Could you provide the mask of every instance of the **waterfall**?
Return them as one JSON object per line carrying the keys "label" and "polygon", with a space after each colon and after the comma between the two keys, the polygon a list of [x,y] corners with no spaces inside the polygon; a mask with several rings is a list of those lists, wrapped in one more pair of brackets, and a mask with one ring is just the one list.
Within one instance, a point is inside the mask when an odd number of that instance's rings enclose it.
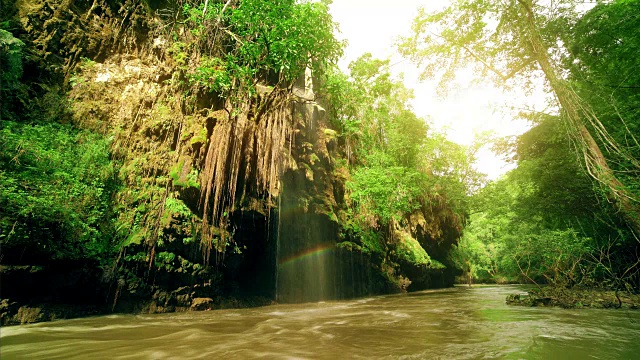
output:
{"label": "waterfall", "polygon": [[328,300],[336,298],[335,247],[335,227],[325,215],[320,215],[309,212],[299,205],[300,183],[295,184],[295,174],[289,171],[284,177],[283,187],[279,200],[277,246],[277,267],[276,284],[277,302],[302,302]]}
{"label": "waterfall", "polygon": [[293,92],[297,99],[293,106],[294,130],[288,133],[290,163],[281,169],[278,198],[277,224],[275,293],[277,301],[285,303],[319,301],[366,295],[362,290],[365,279],[362,275],[369,263],[358,262],[358,257],[354,257],[351,251],[337,248],[338,238],[340,229],[334,210],[339,207],[334,197],[334,181],[332,157],[327,147],[328,142],[325,131],[328,127],[326,112],[318,103],[314,102],[313,90],[309,73],[299,82]]}
{"label": "waterfall", "polygon": [[[280,301],[279,286],[278,287],[279,281],[279,262],[281,258],[280,251],[281,246],[280,241],[281,218],[280,213],[281,215],[281,202],[282,196],[278,196],[278,205],[277,218],[276,241],[276,249],[275,274],[275,297],[276,301]],[[279,188],[282,189],[282,186]]]}
{"label": "waterfall", "polygon": [[317,176],[313,176],[313,172],[326,172],[328,169],[320,169],[307,156],[324,146],[318,138],[318,133],[325,114],[324,109],[313,101],[314,97],[310,71],[306,71],[294,89],[294,94],[301,100],[294,105],[294,112],[300,116],[298,125],[302,131],[290,140],[296,148],[294,156],[295,168],[289,168],[282,173],[280,181],[281,186],[278,198],[277,270],[276,281],[276,300],[282,302],[295,302],[318,301],[336,298],[335,248],[337,231],[336,224],[320,211],[321,206],[314,204],[319,196],[318,187],[324,180]]}

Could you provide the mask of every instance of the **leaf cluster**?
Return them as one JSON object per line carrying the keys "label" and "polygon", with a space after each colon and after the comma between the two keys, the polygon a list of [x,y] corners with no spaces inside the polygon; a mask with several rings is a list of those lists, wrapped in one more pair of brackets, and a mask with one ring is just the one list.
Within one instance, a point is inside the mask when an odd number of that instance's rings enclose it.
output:
{"label": "leaf cluster", "polygon": [[596,274],[594,257],[601,247],[609,245],[612,240],[619,247],[630,240],[630,233],[620,230],[620,217],[581,169],[581,164],[571,150],[572,143],[562,134],[562,126],[557,118],[549,116],[517,140],[517,151],[518,167],[484,188],[473,198],[474,210],[458,248],[453,252],[453,258],[459,267],[470,271],[477,280],[492,281],[503,278],[513,281],[539,282],[570,286],[604,280],[603,273]]}
{"label": "leaf cluster", "polygon": [[75,130],[68,126],[51,123],[30,124],[2,121],[0,133],[2,140],[0,156],[0,206],[3,210],[0,223],[2,234],[0,240],[5,250],[22,247],[32,253],[24,259],[48,257],[55,259],[100,259],[113,250],[110,240],[110,222],[111,194],[116,188],[114,164],[110,161],[108,140],[92,133]]}
{"label": "leaf cluster", "polygon": [[5,120],[13,116],[14,103],[17,101],[25,101],[27,88],[21,81],[23,73],[23,66],[22,62],[24,43],[20,40],[14,37],[10,32],[0,29],[0,119]]}
{"label": "leaf cluster", "polygon": [[[330,71],[324,80],[321,95],[328,105],[331,119],[339,130],[338,137],[345,145],[349,176],[346,183],[348,208],[345,230],[355,238],[362,251],[389,255],[397,261],[432,268],[443,266],[430,258],[425,249],[426,243],[421,243],[403,230],[404,237],[396,237],[396,229],[408,227],[413,214],[427,214],[432,223],[426,225],[437,237],[450,230],[442,230],[438,226],[458,228],[466,210],[467,184],[465,178],[467,171],[471,172],[469,153],[465,148],[449,142],[440,134],[429,131],[428,123],[414,114],[409,102],[413,96],[412,91],[402,85],[402,78],[394,77],[389,70],[389,61],[376,59],[369,54],[365,54],[349,65],[350,74],[346,75],[336,71]],[[442,213],[432,219],[431,214],[433,207],[442,208]],[[464,162],[466,170],[457,170]]]}
{"label": "leaf cluster", "polygon": [[328,11],[328,2],[281,0],[274,1],[256,0],[230,0],[224,2],[218,1],[194,2],[186,1],[181,10],[183,25],[189,36],[179,41],[179,46],[174,45],[172,51],[175,59],[187,72],[187,77],[191,85],[226,96],[241,92],[254,93],[256,82],[264,82],[284,88],[290,86],[308,68],[317,74],[321,74],[342,55],[343,44],[334,38],[335,25]]}

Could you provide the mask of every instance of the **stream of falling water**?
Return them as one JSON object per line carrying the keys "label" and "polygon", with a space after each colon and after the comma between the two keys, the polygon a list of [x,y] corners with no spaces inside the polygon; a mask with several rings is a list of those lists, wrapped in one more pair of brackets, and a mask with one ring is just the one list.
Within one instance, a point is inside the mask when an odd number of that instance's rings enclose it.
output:
{"label": "stream of falling water", "polygon": [[[280,215],[282,210],[281,203],[282,196],[278,196],[278,207],[277,218],[276,241],[276,251],[275,274],[275,298],[276,302],[279,301],[279,276],[280,268],[279,270],[280,265],[279,263],[281,258],[280,253],[280,239],[281,221],[281,217]],[[280,190],[282,193],[282,184],[280,181]]]}
{"label": "stream of falling water", "polygon": [[305,208],[298,193],[306,191],[305,182],[297,181],[295,174],[285,175],[278,201],[277,257],[276,294],[277,301],[289,303],[328,300],[340,297],[336,289],[338,281],[335,266],[336,262],[335,233],[327,216],[320,216]]}

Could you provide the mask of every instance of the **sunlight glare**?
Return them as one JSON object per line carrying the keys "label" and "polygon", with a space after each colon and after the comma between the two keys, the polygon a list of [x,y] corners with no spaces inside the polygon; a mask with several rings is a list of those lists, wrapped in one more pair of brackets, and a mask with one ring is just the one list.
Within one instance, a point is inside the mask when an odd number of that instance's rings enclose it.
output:
{"label": "sunlight glare", "polygon": [[[330,10],[335,21],[339,23],[340,32],[337,37],[349,41],[344,55],[339,64],[341,69],[348,74],[348,64],[366,52],[370,52],[375,58],[391,58],[392,72],[396,74],[403,73],[406,87],[414,89],[415,98],[412,103],[415,113],[429,121],[436,130],[446,132],[447,138],[459,144],[468,145],[472,144],[477,135],[491,131],[498,137],[518,135],[526,131],[531,126],[525,121],[516,119],[517,111],[512,110],[513,107],[531,106],[535,108],[545,107],[545,96],[542,92],[528,96],[521,92],[513,91],[508,94],[486,82],[473,82],[474,74],[468,69],[458,72],[451,90],[444,97],[438,94],[436,81],[419,81],[419,70],[412,64],[398,55],[394,45],[399,36],[410,34],[412,22],[422,5],[428,12],[445,7],[449,2],[445,0],[397,0],[392,2],[380,0],[334,0]],[[490,179],[495,179],[513,167],[485,147],[478,155],[476,169],[487,174]]]}

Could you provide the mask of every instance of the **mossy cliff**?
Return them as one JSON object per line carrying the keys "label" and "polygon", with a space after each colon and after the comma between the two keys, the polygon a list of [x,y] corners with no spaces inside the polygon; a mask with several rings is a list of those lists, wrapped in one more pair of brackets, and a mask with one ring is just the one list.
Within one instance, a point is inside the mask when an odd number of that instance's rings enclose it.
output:
{"label": "mossy cliff", "polygon": [[[212,1],[209,8],[199,2],[104,0],[77,2],[55,0],[2,1],[2,23],[8,35],[1,45],[14,50],[8,58],[21,61],[20,70],[3,63],[3,71],[20,73],[11,85],[5,80],[2,99],[3,183],[15,186],[1,198],[7,210],[2,216],[2,279],[3,323],[30,322],[65,316],[65,311],[34,311],[43,303],[77,304],[72,315],[109,311],[157,312],[270,303],[277,296],[279,264],[305,250],[301,244],[310,239],[330,250],[333,284],[325,295],[291,295],[280,300],[303,301],[406,290],[412,280],[414,288],[449,285],[453,277],[427,259],[415,259],[425,248],[433,258],[446,263],[447,251],[459,235],[460,219],[439,215],[447,206],[425,205],[383,234],[390,245],[377,252],[363,251],[362,240],[345,230],[348,215],[345,183],[351,177],[344,165],[346,142],[319,103],[322,69],[339,55],[338,42],[289,43],[301,56],[278,50],[279,42],[268,37],[267,52],[252,55],[246,35],[268,31],[277,32],[278,27],[256,30],[243,23],[252,13],[227,2]],[[42,157],[43,152],[67,155],[60,168],[32,184],[24,164],[29,160],[32,168],[56,164]],[[327,8],[323,3],[295,5],[291,1],[288,21],[297,22],[302,15],[322,20]],[[48,199],[41,207],[24,207],[33,202],[30,188],[42,189],[42,183],[72,189]],[[40,133],[28,141],[48,140],[50,144],[31,154],[19,136]],[[61,130],[68,134],[64,143],[56,136]],[[282,14],[282,9],[274,8],[266,15]],[[31,304],[19,312],[19,304]]]}

